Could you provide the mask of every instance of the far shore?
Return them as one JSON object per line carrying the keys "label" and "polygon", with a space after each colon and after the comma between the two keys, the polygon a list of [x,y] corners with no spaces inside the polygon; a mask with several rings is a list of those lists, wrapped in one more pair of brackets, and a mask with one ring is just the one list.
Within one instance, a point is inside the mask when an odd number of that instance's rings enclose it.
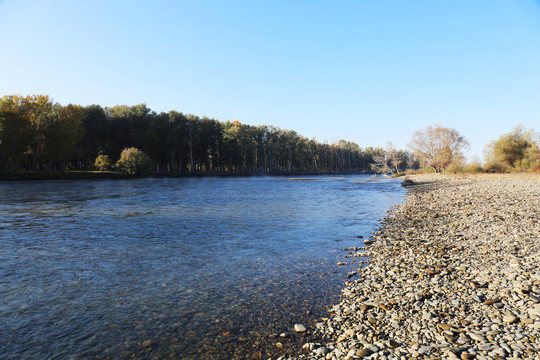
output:
{"label": "far shore", "polygon": [[540,359],[540,175],[527,173],[519,174],[440,175],[416,175],[407,177],[411,182],[405,203],[392,209],[366,244],[372,243],[365,252],[358,252],[353,256],[372,258],[358,273],[360,279],[346,283],[341,302],[331,308],[328,319],[324,319],[311,330],[322,341],[305,344],[299,358],[304,359],[456,359],[460,360],[479,359]]}
{"label": "far shore", "polygon": [[370,173],[337,173],[332,172],[320,173],[316,172],[302,173],[295,172],[289,173],[251,173],[247,174],[239,173],[217,173],[195,172],[183,172],[179,173],[161,172],[149,172],[139,176],[130,176],[118,172],[108,171],[48,171],[0,171],[0,181],[6,181],[59,180],[97,180],[106,179],[110,180],[119,179],[161,178],[177,178],[200,177],[229,177],[284,176],[305,176],[328,175],[334,176],[349,175],[374,175]]}

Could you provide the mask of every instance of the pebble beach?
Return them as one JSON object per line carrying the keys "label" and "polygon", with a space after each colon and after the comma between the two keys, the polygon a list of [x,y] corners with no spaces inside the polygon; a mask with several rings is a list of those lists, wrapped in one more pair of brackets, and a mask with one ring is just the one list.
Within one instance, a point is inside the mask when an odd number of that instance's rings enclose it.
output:
{"label": "pebble beach", "polygon": [[350,249],[345,261],[354,261],[359,264],[358,275],[346,283],[340,303],[330,308],[328,316],[313,326],[307,326],[308,339],[321,339],[314,342],[306,342],[298,358],[305,359],[464,359],[521,359],[540,360],[540,176],[531,174],[485,175],[468,176],[414,175],[405,180],[409,184],[406,202],[390,210],[379,227],[365,243],[365,247]]}

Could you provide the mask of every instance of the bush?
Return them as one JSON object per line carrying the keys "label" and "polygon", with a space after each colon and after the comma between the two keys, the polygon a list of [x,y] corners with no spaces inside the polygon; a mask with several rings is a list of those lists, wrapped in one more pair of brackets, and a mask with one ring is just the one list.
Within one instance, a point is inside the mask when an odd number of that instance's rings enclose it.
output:
{"label": "bush", "polygon": [[487,164],[486,164],[484,168],[484,171],[490,173],[508,173],[512,170],[511,169],[510,167],[504,164],[497,162],[491,162]]}
{"label": "bush", "polygon": [[452,174],[465,173],[465,169],[463,166],[459,165],[449,165],[444,171],[445,173]]}
{"label": "bush", "polygon": [[470,164],[465,167],[465,171],[468,173],[480,173],[484,172],[484,170],[482,166],[478,164]]}
{"label": "bush", "polygon": [[480,165],[476,164],[470,164],[465,166],[459,165],[452,165],[448,167],[445,169],[445,173],[452,174],[473,174],[480,173],[484,171],[482,167]]}
{"label": "bush", "polygon": [[144,174],[150,167],[150,159],[148,155],[142,151],[132,147],[133,148],[127,148],[122,151],[120,158],[116,164],[116,167],[121,173],[132,176],[138,175],[137,176]]}
{"label": "bush", "polygon": [[100,155],[95,159],[94,166],[95,168],[100,171],[109,171],[113,169],[114,165],[113,161],[112,161],[108,155]]}

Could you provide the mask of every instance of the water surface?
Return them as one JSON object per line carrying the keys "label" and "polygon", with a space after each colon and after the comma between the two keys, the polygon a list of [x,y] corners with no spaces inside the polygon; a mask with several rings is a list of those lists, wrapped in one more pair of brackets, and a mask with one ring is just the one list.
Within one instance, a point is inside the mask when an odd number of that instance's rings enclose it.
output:
{"label": "water surface", "polygon": [[0,353],[14,359],[55,358],[227,359],[266,358],[292,352],[307,339],[299,335],[275,336],[290,331],[295,323],[303,323],[309,328],[326,313],[326,308],[339,300],[339,291],[356,264],[338,267],[336,263],[346,261],[344,248],[363,245],[358,235],[368,237],[386,210],[403,199],[403,190],[397,181],[386,179],[372,180],[369,176],[322,177],[282,178],[278,177],[25,182],[1,183],[0,191]]}

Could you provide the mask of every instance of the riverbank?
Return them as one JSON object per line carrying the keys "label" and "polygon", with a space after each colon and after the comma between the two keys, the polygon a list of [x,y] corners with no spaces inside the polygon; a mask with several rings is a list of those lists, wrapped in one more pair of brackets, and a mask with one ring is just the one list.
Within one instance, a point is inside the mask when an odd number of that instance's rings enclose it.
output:
{"label": "riverbank", "polygon": [[0,181],[32,181],[37,180],[41,181],[48,180],[103,180],[149,178],[191,178],[214,177],[245,177],[268,176],[284,176],[288,177],[297,176],[317,176],[326,175],[333,176],[356,175],[371,175],[367,173],[348,173],[330,172],[326,173],[310,172],[302,172],[281,173],[277,172],[271,173],[256,173],[250,174],[234,173],[190,172],[173,173],[167,172],[150,172],[140,176],[132,176],[112,171],[41,171],[0,171]]}
{"label": "riverbank", "polygon": [[352,254],[357,257],[372,257],[371,261],[360,271],[358,280],[348,282],[342,292],[342,301],[330,310],[329,317],[316,325],[314,332],[325,342],[305,344],[302,359],[354,359],[358,358],[389,359],[540,359],[540,175],[486,175],[471,176],[418,175],[409,178],[415,183],[410,187],[406,203],[392,209],[372,238],[373,243],[366,251]]}

